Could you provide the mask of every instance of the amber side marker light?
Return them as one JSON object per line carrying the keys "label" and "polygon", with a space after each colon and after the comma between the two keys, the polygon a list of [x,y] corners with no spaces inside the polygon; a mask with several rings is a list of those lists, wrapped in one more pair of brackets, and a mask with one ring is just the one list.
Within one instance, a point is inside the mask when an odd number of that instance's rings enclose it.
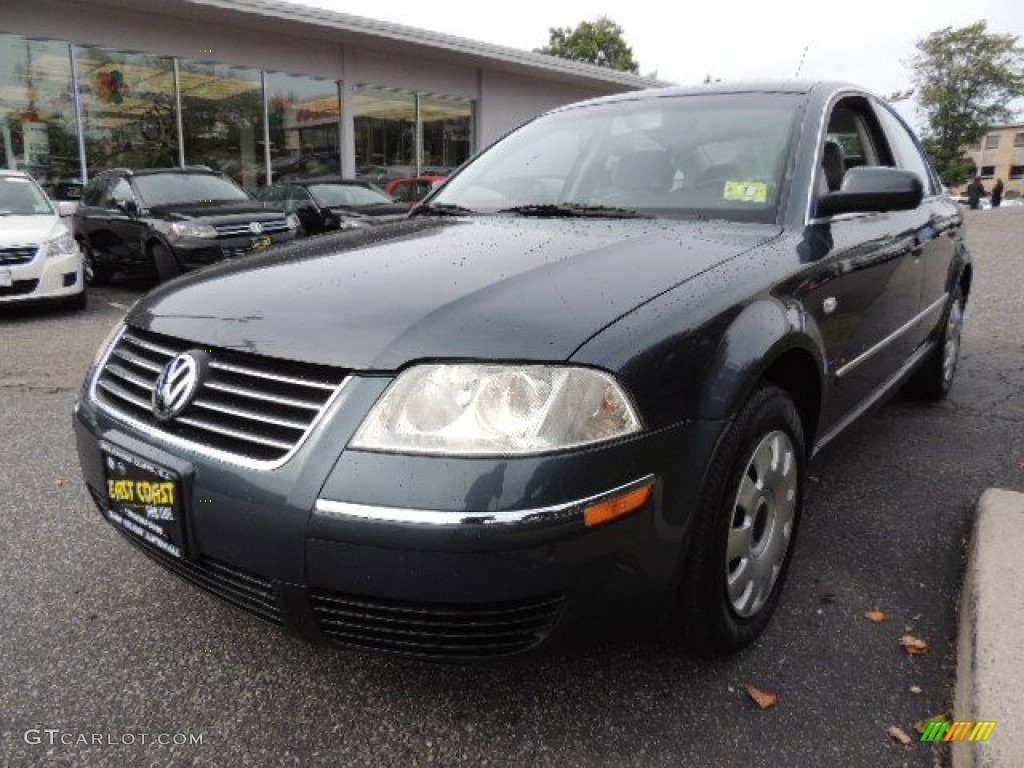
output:
{"label": "amber side marker light", "polygon": [[632,512],[644,505],[652,495],[652,483],[617,497],[584,508],[584,521],[586,526],[590,527],[602,524],[623,516]]}

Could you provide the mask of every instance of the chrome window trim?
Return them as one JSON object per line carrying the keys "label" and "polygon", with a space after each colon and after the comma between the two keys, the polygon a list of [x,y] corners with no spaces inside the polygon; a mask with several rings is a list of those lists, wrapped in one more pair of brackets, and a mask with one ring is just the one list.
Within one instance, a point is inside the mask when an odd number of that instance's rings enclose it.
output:
{"label": "chrome window trim", "polygon": [[853,370],[885,347],[901,335],[909,330],[943,305],[948,300],[949,294],[945,293],[928,307],[902,326],[891,333],[881,341],[848,363],[837,369],[835,375],[840,378]]}
{"label": "chrome window trim", "polygon": [[309,426],[285,455],[275,460],[259,460],[214,448],[170,434],[139,421],[120,410],[110,406],[97,398],[96,392],[100,376],[105,368],[108,360],[129,327],[124,325],[121,330],[111,341],[107,349],[92,371],[88,391],[89,400],[92,405],[105,414],[130,427],[165,444],[184,449],[206,457],[240,466],[249,469],[265,471],[277,469],[286,464],[303,447],[310,435],[319,425],[341,395],[354,376],[348,375],[335,387],[333,392],[310,422]]}
{"label": "chrome window trim", "polygon": [[582,521],[584,508],[611,498],[655,483],[655,476],[650,474],[636,480],[592,496],[557,505],[519,510],[467,512],[390,507],[352,503],[320,498],[315,503],[314,510],[316,514],[338,518],[347,518],[371,522],[419,525],[437,528],[462,528],[478,526],[513,526]]}

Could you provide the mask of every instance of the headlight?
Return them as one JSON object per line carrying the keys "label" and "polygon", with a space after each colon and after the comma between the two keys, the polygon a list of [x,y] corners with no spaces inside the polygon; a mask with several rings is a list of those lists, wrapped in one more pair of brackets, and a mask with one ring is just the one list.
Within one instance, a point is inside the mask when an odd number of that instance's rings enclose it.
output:
{"label": "headlight", "polygon": [[169,234],[172,239],[177,240],[185,238],[191,238],[210,239],[218,237],[215,228],[211,225],[198,223],[190,221],[172,223],[169,229]]}
{"label": "headlight", "polygon": [[53,257],[76,253],[78,249],[77,243],[69,233],[65,232],[56,237],[46,241],[42,245],[42,250],[45,257]]}
{"label": "headlight", "polygon": [[287,225],[290,229],[294,230],[299,228],[301,224],[299,217],[294,213],[290,213],[285,217]]}
{"label": "headlight", "polygon": [[609,375],[592,369],[533,365],[433,364],[414,367],[401,374],[374,406],[351,441],[351,447],[405,453],[456,455],[506,455],[539,453],[601,442],[638,432],[642,425],[624,390]]}

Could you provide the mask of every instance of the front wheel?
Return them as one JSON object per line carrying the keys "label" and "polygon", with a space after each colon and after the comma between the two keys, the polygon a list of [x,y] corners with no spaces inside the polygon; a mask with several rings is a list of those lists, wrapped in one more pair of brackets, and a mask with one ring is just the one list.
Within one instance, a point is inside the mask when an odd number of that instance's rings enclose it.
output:
{"label": "front wheel", "polygon": [[791,558],[802,503],[805,456],[804,434],[799,414],[789,394],[774,385],[765,385],[756,391],[730,425],[715,454],[698,508],[685,572],[677,603],[676,622],[689,649],[701,657],[715,657],[733,654],[753,642],[766,627],[776,607]]}
{"label": "front wheel", "polygon": [[173,278],[181,274],[182,270],[179,264],[169,249],[161,243],[154,243],[150,249],[155,269],[159,282],[164,282]]}
{"label": "front wheel", "polygon": [[113,271],[110,267],[98,261],[93,247],[82,239],[79,243],[83,258],[83,273],[86,286],[101,287],[108,284],[112,279]]}

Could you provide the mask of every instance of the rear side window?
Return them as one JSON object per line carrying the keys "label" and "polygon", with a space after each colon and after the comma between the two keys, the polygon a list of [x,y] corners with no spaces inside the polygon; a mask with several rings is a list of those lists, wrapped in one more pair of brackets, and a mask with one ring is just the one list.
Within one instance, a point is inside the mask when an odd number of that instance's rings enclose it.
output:
{"label": "rear side window", "polygon": [[104,192],[110,180],[109,178],[97,178],[89,183],[82,196],[82,204],[86,206],[99,207],[101,204]]}

